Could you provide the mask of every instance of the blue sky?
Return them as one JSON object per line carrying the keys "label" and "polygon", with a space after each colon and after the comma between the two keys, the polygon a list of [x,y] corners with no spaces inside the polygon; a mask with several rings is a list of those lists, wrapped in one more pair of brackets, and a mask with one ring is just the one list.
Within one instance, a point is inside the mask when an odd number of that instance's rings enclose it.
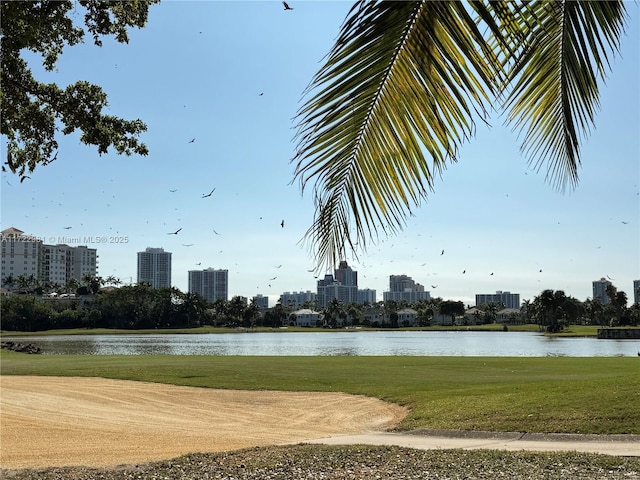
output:
{"label": "blue sky", "polygon": [[[279,1],[241,2],[164,2],[151,7],[147,28],[132,31],[128,46],[106,39],[101,49],[90,42],[65,49],[56,72],[48,73],[32,61],[37,78],[65,85],[81,79],[101,85],[110,98],[109,113],[130,119],[141,118],[149,127],[141,137],[150,149],[149,157],[98,155],[96,149],[80,144],[78,134],[62,137],[57,161],[38,169],[23,184],[12,174],[2,173],[2,229],[12,226],[55,243],[62,236],[107,238],[107,243],[82,243],[99,250],[99,274],[136,282],[136,251],[159,246],[173,253],[173,285],[186,291],[188,270],[210,267],[229,270],[229,295],[270,295],[272,305],[282,292],[316,290],[309,247],[299,242],[313,220],[312,196],[302,194],[293,179],[294,117],[301,105],[302,95],[333,43],[352,2],[289,2],[294,11],[284,11]],[[607,275],[632,298],[632,280],[640,278],[640,15],[637,4],[628,2],[630,20],[621,50],[601,92],[601,105],[592,134],[583,141],[579,186],[571,192],[559,193],[545,180],[545,171],[533,172],[520,153],[517,134],[502,126],[503,118],[495,117],[490,128],[478,124],[477,136],[462,149],[458,163],[451,165],[436,182],[434,190],[399,234],[379,242],[356,259],[346,259],[359,274],[359,287],[376,289],[380,300],[392,274],[407,274],[430,290],[432,295],[474,304],[474,294],[508,290],[530,300],[545,288],[560,289],[581,300],[591,296],[591,282]],[[200,198],[214,188],[212,197]],[[179,235],[166,234],[181,228]]]}

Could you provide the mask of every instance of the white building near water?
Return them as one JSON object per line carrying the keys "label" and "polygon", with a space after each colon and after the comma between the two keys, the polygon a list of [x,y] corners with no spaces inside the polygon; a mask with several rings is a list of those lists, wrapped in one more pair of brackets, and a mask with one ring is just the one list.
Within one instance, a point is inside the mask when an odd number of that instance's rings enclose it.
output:
{"label": "white building near water", "polygon": [[296,326],[303,327],[316,327],[319,323],[321,319],[321,315],[319,312],[308,309],[301,309],[295,311],[291,314],[295,319]]}

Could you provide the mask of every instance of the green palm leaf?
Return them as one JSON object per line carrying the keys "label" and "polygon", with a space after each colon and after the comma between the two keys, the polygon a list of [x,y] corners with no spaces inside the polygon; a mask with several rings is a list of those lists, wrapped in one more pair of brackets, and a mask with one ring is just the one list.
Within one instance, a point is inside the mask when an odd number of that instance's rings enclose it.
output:
{"label": "green palm leaf", "polygon": [[545,1],[530,2],[526,8],[519,11],[521,28],[525,41],[522,54],[515,60],[509,80],[514,83],[505,106],[510,109],[508,119],[521,132],[526,129],[522,150],[537,170],[547,164],[547,178],[560,190],[576,186],[580,161],[579,148],[581,140],[587,136],[594,122],[594,116],[599,106],[598,84],[604,77],[610,56],[618,50],[626,16],[623,1]]}
{"label": "green palm leaf", "polygon": [[[298,114],[298,152],[294,160],[296,167],[294,176],[300,181],[302,190],[313,180],[316,216],[305,237],[312,245],[319,265],[332,266],[357,244],[364,249],[368,240],[401,229],[413,206],[418,204],[433,187],[434,177],[442,172],[448,161],[455,161],[460,144],[474,133],[474,117],[485,118],[484,106],[501,76],[498,56],[483,37],[468,9],[461,2],[381,2],[359,1],[350,11],[339,37],[324,66],[315,77],[306,93],[308,100]],[[481,16],[490,20],[490,11],[478,4],[473,4]]]}

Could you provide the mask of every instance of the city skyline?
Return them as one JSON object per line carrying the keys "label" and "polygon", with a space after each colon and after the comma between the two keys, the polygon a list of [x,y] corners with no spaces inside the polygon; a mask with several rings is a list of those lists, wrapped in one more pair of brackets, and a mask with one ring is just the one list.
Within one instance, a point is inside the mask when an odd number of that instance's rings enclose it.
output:
{"label": "city skyline", "polygon": [[[9,172],[1,173],[2,229],[14,226],[54,244],[59,239],[75,239],[100,253],[99,275],[114,276],[129,284],[137,279],[135,254],[150,246],[159,246],[173,253],[172,285],[187,292],[189,270],[202,268],[229,269],[229,296],[268,295],[272,303],[282,292],[311,290],[328,271],[318,271],[303,238],[314,217],[312,195],[301,195],[298,184],[291,184],[295,151],[293,118],[301,105],[300,97],[330,49],[352,2],[304,2],[288,13],[270,2],[168,2],[150,6],[148,27],[131,31],[129,44],[121,45],[107,38],[100,49],[90,42],[66,48],[53,72],[45,72],[38,57],[26,55],[37,79],[66,85],[82,78],[102,86],[109,97],[109,114],[144,120],[150,129],[140,137],[150,148],[149,157],[98,155],[95,149],[82,145],[77,134],[60,137],[57,160],[36,170],[23,182]],[[476,134],[459,152],[459,160],[436,178],[433,192],[413,212],[404,229],[345,258],[358,272],[359,285],[375,290],[380,300],[391,275],[409,274],[434,295],[473,304],[475,292],[513,291],[530,300],[547,287],[582,300],[592,296],[592,281],[607,276],[632,299],[632,282],[640,277],[640,93],[640,17],[638,4],[627,4],[629,20],[619,56],[613,57],[591,135],[583,140],[579,182],[575,190],[560,193],[545,181],[545,173],[527,165],[519,149],[518,136],[495,117],[490,125],[478,124]],[[0,148],[7,151],[4,136]]]}
{"label": "city skyline", "polygon": [[[314,295],[316,301],[322,301],[318,293],[327,285],[335,283],[342,287],[353,288],[355,292],[338,293],[339,287],[330,299],[334,297],[349,303],[346,297],[354,299],[355,303],[367,303],[363,300],[366,296],[367,302],[372,303],[368,294],[375,293],[376,301],[393,300],[406,300],[410,303],[422,299],[436,298],[441,296],[424,287],[410,275],[393,273],[388,275],[387,288],[380,291],[358,283],[358,271],[351,268],[347,261],[341,261],[333,273],[325,275],[323,279],[316,279],[316,289],[284,290],[278,294],[266,295],[261,292],[250,294],[229,294],[229,269],[217,269],[210,267],[188,270],[189,282],[187,288],[175,287],[185,292],[198,293],[210,302],[218,298],[229,300],[237,295],[250,300],[254,297],[267,300],[269,306],[273,306],[281,299],[285,305],[290,300],[305,297],[299,304],[310,299],[309,294]],[[153,287],[157,288],[170,280],[172,272],[172,254],[161,247],[148,247],[143,251],[137,253],[138,274],[136,283],[147,282]],[[48,272],[44,270],[45,261],[44,256],[57,249],[61,251],[88,250],[85,244],[71,246],[64,244],[48,245],[43,243],[43,239],[26,233],[14,227],[2,231],[3,248],[2,255],[2,279],[13,272],[8,270],[9,252],[5,252],[5,242],[16,236],[23,236],[27,240],[16,242],[26,247],[39,242],[43,248],[37,249],[38,253],[29,254],[29,268],[37,264],[41,265],[41,280],[53,281]],[[468,308],[490,301],[499,301],[512,308],[519,308],[524,300],[531,300],[547,288],[542,288],[539,292],[531,297],[522,297],[520,293],[502,289],[494,292],[482,292],[468,293],[468,297],[441,297],[445,300],[462,301]],[[629,305],[637,302],[640,294],[640,280],[634,278],[630,288],[617,284],[610,278],[602,277],[591,281],[592,295],[584,298],[577,297],[568,292],[564,293],[581,301],[598,298],[605,304],[609,303],[606,293],[606,285],[613,285],[619,291],[626,292]],[[97,265],[97,249],[89,249],[93,256],[92,271],[98,276],[102,276]],[[131,279],[129,284],[135,283]]]}

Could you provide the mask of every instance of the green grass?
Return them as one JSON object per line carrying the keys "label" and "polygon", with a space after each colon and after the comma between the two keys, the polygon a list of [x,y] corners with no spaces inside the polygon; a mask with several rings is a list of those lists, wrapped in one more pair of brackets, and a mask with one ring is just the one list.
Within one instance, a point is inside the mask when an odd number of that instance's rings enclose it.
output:
{"label": "green grass", "polygon": [[640,434],[640,359],[633,357],[607,357],[585,358],[559,357],[516,358],[506,357],[303,357],[189,356],[151,355],[147,356],[27,355],[2,350],[0,354],[1,375],[52,375],[102,377],[203,387],[259,390],[312,391],[337,391],[371,396],[410,407],[411,412],[399,429],[431,428],[468,430],[623,434]]}

